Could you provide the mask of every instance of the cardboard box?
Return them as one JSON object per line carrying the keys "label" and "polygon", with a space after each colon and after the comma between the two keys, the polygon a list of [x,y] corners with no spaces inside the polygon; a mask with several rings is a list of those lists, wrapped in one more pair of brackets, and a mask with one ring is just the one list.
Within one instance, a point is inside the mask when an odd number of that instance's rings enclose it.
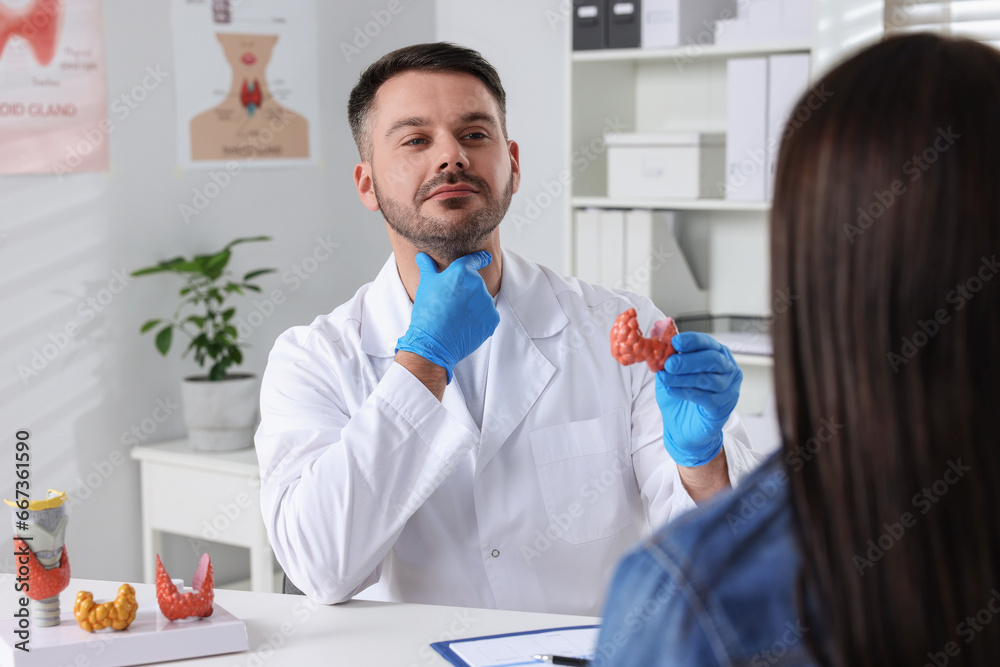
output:
{"label": "cardboard box", "polygon": [[724,180],[725,158],[725,134],[688,132],[665,134],[626,134],[608,135],[608,197],[717,198],[720,194],[719,184]]}

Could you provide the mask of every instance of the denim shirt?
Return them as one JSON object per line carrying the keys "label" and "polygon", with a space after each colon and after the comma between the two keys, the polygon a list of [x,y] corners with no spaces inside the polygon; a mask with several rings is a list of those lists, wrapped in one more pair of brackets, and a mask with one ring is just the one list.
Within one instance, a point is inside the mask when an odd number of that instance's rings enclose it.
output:
{"label": "denim shirt", "polygon": [[816,665],[807,648],[807,640],[820,640],[823,629],[809,626],[796,607],[795,596],[800,560],[793,531],[788,475],[779,455],[774,455],[732,491],[723,494],[658,531],[625,558],[619,566],[609,592],[594,664],[600,666],[688,666],[737,665],[754,667]]}

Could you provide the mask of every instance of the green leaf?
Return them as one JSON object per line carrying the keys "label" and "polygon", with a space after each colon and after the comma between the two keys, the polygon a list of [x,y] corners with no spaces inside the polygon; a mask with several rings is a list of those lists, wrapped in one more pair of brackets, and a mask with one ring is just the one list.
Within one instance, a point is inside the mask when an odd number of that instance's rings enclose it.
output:
{"label": "green leaf", "polygon": [[228,322],[234,315],[236,311],[235,306],[226,310],[222,313],[222,317],[224,322]]}
{"label": "green leaf", "polygon": [[227,250],[236,245],[249,242],[253,242],[266,241],[271,240],[271,236],[261,235],[263,236],[247,237],[238,238],[228,244],[225,248]]}
{"label": "green leaf", "polygon": [[225,291],[229,293],[235,292],[243,296],[243,291],[241,286],[237,284],[233,283],[228,283],[225,287]]}
{"label": "green leaf", "polygon": [[230,250],[226,249],[204,260],[203,269],[203,273],[214,280],[220,276],[228,263],[231,256]]}
{"label": "green leaf", "polygon": [[144,323],[140,329],[140,333],[143,334],[147,332],[158,324],[163,320],[160,319],[153,319]]}
{"label": "green leaf", "polygon": [[259,276],[271,273],[275,273],[276,269],[267,268],[269,269],[261,269],[249,272],[245,274],[242,280],[245,282]]}
{"label": "green leaf", "polygon": [[249,290],[256,292],[261,292],[261,288],[255,285],[249,284],[243,284],[242,287]]}
{"label": "green leaf", "polygon": [[200,328],[203,328],[208,318],[200,316],[195,315],[191,315],[184,321],[189,322],[194,324]]}
{"label": "green leaf", "polygon": [[156,337],[155,342],[156,347],[163,356],[166,356],[171,346],[173,331],[173,325],[170,325],[160,330]]}
{"label": "green leaf", "polygon": [[238,347],[233,346],[230,350],[230,354],[235,364],[240,364],[243,360],[242,354]]}
{"label": "green leaf", "polygon": [[236,328],[231,325],[227,325],[223,330],[226,335],[235,340],[238,336],[238,332]]}
{"label": "green leaf", "polygon": [[170,269],[160,266],[155,266],[153,267],[147,267],[134,271],[130,274],[132,277],[136,277],[169,271]]}
{"label": "green leaf", "polygon": [[190,261],[183,258],[179,258],[170,261],[167,270],[182,273],[202,273],[201,266],[196,262]]}
{"label": "green leaf", "polygon": [[228,364],[222,362],[218,362],[211,367],[209,374],[209,381],[220,381],[226,379],[226,369]]}

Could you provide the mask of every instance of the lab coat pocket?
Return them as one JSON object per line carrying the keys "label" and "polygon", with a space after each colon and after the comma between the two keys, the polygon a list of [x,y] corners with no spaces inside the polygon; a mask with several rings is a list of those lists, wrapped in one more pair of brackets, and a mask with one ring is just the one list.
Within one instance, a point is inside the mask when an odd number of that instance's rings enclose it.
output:
{"label": "lab coat pocket", "polygon": [[601,417],[542,428],[528,433],[551,533],[571,544],[579,544],[614,536],[632,523],[632,514],[626,491],[625,480],[631,469],[626,452],[627,433],[623,409],[618,409]]}

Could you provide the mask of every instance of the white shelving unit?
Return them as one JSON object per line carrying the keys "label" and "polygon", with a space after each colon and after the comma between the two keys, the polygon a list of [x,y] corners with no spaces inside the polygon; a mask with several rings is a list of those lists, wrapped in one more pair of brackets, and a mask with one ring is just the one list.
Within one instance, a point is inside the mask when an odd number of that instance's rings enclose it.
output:
{"label": "white shelving unit", "polygon": [[587,208],[599,208],[622,209],[630,208],[657,209],[679,211],[724,211],[747,212],[767,212],[771,209],[769,202],[732,201],[721,199],[698,199],[618,198],[583,196],[573,196],[571,200],[572,209]]}
{"label": "white shelving unit", "polygon": [[704,59],[738,57],[753,55],[810,51],[813,47],[811,42],[784,42],[749,45],[731,46],[710,44],[706,45],[694,45],[663,49],[611,49],[580,51],[573,51],[571,57],[574,62],[587,62],[627,60],[637,61],[699,58]]}
{"label": "white shelving unit", "polygon": [[[812,43],[786,42],[735,47],[710,45],[651,50],[627,49],[570,52],[567,66],[570,95],[567,129],[570,149],[569,164],[573,177],[568,205],[567,264],[574,271],[575,209],[656,209],[678,211],[677,236],[697,281],[708,290],[709,312],[767,317],[773,310],[769,284],[769,201],[725,201],[723,182],[719,184],[719,199],[608,198],[607,193],[607,162],[603,136],[607,132],[726,132],[726,65],[729,58],[788,53],[813,53]],[[735,357],[744,372],[744,387],[738,409],[745,414],[760,414],[773,389],[772,357],[737,353]],[[673,315],[670,302],[656,304],[665,312]]]}

